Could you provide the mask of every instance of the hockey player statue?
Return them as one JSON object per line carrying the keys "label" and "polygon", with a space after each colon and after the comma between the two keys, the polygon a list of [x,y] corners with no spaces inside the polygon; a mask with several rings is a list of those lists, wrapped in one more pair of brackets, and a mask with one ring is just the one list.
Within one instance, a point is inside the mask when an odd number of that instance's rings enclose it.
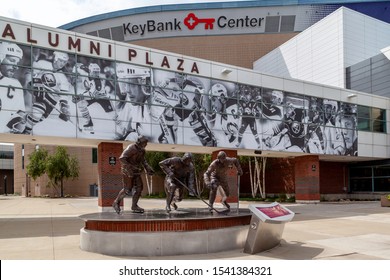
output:
{"label": "hockey player statue", "polygon": [[166,211],[169,212],[171,211],[171,206],[173,206],[176,211],[178,207],[176,203],[183,199],[183,191],[186,187],[191,193],[189,194],[193,195],[195,194],[194,187],[194,176],[195,170],[194,168],[192,154],[187,152],[181,157],[174,157],[168,158],[160,162],[159,164],[161,168],[166,175],[164,183],[165,189],[167,195],[166,204]]}
{"label": "hockey player statue", "polygon": [[212,211],[213,209],[213,205],[215,201],[218,187],[222,193],[222,203],[229,211],[230,206],[226,201],[230,193],[229,192],[227,177],[227,172],[229,168],[235,167],[237,171],[238,176],[241,176],[243,173],[241,166],[238,160],[239,159],[228,157],[224,151],[220,151],[217,156],[217,158],[210,164],[208,168],[204,174],[204,181],[206,185],[210,189],[209,198],[209,210]]}
{"label": "hockey player statue", "polygon": [[153,175],[154,173],[153,169],[149,165],[146,161],[145,156],[145,148],[149,140],[144,136],[139,136],[135,144],[130,144],[122,153],[120,157],[123,188],[118,194],[112,206],[119,215],[121,212],[120,204],[125,197],[132,194],[132,203],[131,210],[135,213],[143,213],[144,209],[138,206],[138,202],[141,195],[143,189],[143,185],[141,175],[145,169],[148,175]]}

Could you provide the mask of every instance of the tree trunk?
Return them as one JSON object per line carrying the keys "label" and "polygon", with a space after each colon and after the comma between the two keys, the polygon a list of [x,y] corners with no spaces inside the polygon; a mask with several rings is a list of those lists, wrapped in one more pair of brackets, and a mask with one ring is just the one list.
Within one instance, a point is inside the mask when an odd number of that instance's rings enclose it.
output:
{"label": "tree trunk", "polygon": [[63,180],[64,179],[61,179],[60,184],[60,192],[61,192],[60,196],[63,197],[64,197],[63,181]]}

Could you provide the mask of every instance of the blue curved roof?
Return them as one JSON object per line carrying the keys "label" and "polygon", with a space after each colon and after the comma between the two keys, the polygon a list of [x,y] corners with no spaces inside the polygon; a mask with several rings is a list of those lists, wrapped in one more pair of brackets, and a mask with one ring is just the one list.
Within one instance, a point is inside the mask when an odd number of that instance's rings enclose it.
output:
{"label": "blue curved roof", "polygon": [[[358,11],[363,12],[367,10],[373,10],[373,5],[378,6],[378,5],[382,6],[387,2],[390,6],[390,1],[374,0],[368,0],[364,1],[358,0],[285,0],[254,0],[252,1],[243,1],[221,2],[198,3],[184,4],[180,4],[158,5],[127,9],[106,13],[85,18],[75,21],[69,23],[58,27],[59,28],[67,30],[71,30],[76,27],[81,25],[93,23],[118,17],[140,14],[171,11],[192,10],[231,8],[265,7],[270,6],[282,6],[305,5],[320,5],[329,4],[340,5],[355,9],[360,6]],[[365,14],[372,16],[384,21],[389,22],[389,17],[381,15],[372,15],[365,12]]]}

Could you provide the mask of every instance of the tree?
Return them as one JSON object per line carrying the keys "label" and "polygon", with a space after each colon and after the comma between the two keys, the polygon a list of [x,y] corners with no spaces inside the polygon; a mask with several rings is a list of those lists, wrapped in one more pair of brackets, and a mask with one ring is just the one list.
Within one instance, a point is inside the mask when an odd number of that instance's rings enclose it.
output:
{"label": "tree", "polygon": [[254,157],[242,156],[241,158],[240,156],[240,161],[248,164],[249,173],[252,196],[254,198],[255,198],[257,194],[259,191],[261,199],[266,197],[265,182],[265,171],[267,158],[265,157]]}
{"label": "tree", "polygon": [[[145,155],[145,159],[155,172],[155,175],[161,176],[165,176],[164,172],[160,169],[159,162],[169,157],[169,153],[165,152],[146,151]],[[153,176],[144,175],[146,176],[146,181],[148,189],[148,193],[150,196],[153,192]]]}
{"label": "tree", "polygon": [[206,170],[211,163],[211,154],[194,154],[194,160],[196,179],[196,188],[198,195],[202,194],[203,190],[204,182],[203,175]]}
{"label": "tree", "polygon": [[48,156],[48,151],[43,148],[39,148],[41,149],[37,149],[29,155],[29,163],[27,166],[27,174],[35,180],[39,177],[45,174],[46,168],[46,164]]}
{"label": "tree", "polygon": [[58,146],[55,151],[54,155],[49,155],[47,150],[42,148],[36,150],[29,155],[30,162],[27,168],[28,173],[34,180],[38,177],[42,176],[43,174],[47,174],[49,181],[49,186],[52,186],[56,189],[60,188],[60,196],[64,198],[64,180],[71,179],[73,180],[79,177],[79,165],[77,157],[70,157],[65,147]]}

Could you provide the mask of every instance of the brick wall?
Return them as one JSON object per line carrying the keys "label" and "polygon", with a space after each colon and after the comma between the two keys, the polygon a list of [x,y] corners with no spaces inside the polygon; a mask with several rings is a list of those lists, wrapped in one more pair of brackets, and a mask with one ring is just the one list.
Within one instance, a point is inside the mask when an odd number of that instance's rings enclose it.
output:
{"label": "brick wall", "polygon": [[118,193],[123,187],[122,183],[121,168],[119,158],[123,150],[123,145],[118,143],[111,143],[103,142],[98,145],[98,160],[99,186],[98,205],[101,207],[111,207],[113,202],[116,197]]}
{"label": "brick wall", "polygon": [[348,171],[347,164],[343,163],[331,162],[321,162],[320,167],[320,190],[321,194],[338,194],[345,193],[348,188]]}
{"label": "brick wall", "polygon": [[296,200],[311,200],[320,201],[320,188],[319,171],[320,169],[318,156],[303,156],[295,158],[295,196]]}

